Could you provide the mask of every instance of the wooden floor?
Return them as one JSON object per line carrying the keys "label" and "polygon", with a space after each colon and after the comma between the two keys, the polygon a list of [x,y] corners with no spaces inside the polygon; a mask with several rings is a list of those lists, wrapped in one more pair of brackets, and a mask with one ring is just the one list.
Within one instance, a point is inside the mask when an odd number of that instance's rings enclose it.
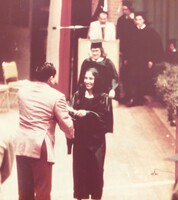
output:
{"label": "wooden floor", "polygon": [[[166,120],[166,116],[164,111],[158,107],[152,104],[130,108],[125,107],[121,105],[118,106],[116,102],[114,105],[114,134],[107,134],[107,152],[105,164],[105,183],[102,200],[170,200],[171,196],[172,188],[174,181],[175,166],[174,162],[168,161],[166,158],[174,154],[175,150],[175,128],[170,128]],[[66,152],[65,137],[58,128],[56,131],[57,140],[55,148],[56,156],[56,162],[53,171],[53,181],[52,200],[72,200],[72,158]],[[11,176],[2,187],[2,189],[4,200],[17,200],[17,187],[16,166],[14,165],[13,171]],[[7,132],[14,132],[18,122],[18,109],[12,109],[9,113],[0,113],[0,127],[6,127]]]}

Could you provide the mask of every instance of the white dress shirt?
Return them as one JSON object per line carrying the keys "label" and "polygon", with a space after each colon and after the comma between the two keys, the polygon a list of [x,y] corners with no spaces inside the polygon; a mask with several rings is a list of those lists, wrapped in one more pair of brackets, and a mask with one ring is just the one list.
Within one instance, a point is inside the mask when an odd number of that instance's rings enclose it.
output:
{"label": "white dress shirt", "polygon": [[[88,38],[91,40],[99,40],[112,41],[116,39],[116,29],[114,24],[110,22],[106,22],[106,24],[105,25],[101,25],[99,21],[93,21],[95,22],[91,22],[90,25],[88,34]],[[104,38],[102,38],[102,27],[104,27]]]}

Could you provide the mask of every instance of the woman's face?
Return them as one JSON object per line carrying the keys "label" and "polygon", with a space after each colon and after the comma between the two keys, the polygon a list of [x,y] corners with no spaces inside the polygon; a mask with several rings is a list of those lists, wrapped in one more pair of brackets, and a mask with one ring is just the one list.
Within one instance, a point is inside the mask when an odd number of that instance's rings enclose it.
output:
{"label": "woman's face", "polygon": [[101,49],[99,48],[92,48],[91,51],[91,57],[95,60],[99,59],[101,56]]}
{"label": "woman's face", "polygon": [[95,77],[93,76],[92,72],[88,71],[87,71],[84,78],[84,83],[87,90],[92,90],[94,86]]}

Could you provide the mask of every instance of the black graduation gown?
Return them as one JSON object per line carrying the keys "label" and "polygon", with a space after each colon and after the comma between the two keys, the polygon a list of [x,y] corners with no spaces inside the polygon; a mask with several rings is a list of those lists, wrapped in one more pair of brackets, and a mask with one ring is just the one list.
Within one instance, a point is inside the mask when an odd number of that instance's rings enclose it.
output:
{"label": "black graduation gown", "polygon": [[119,38],[120,42],[120,50],[123,55],[124,59],[127,59],[128,51],[129,51],[132,38],[133,32],[135,28],[134,20],[130,18],[126,18],[125,14],[124,16],[123,14],[122,16],[118,18],[116,26],[116,36],[118,40]]}
{"label": "black graduation gown", "polygon": [[132,40],[133,32],[135,28],[134,20],[130,18],[126,18],[125,14],[124,16],[123,14],[122,16],[118,18],[116,28],[117,33],[116,37],[120,40],[120,58],[121,62],[120,71],[120,79],[122,83],[123,89],[124,90],[125,100],[128,100],[129,98],[129,78],[130,80],[129,73],[129,66],[123,61],[128,60],[129,53]]}
{"label": "black graduation gown", "polygon": [[155,64],[156,63],[160,62],[163,58],[163,48],[160,36],[159,35],[154,29],[148,26],[146,26],[146,27],[142,29],[138,29],[136,26],[132,38],[132,44],[130,49],[129,60],[128,58],[130,72],[129,70],[130,82],[131,80],[130,85],[132,89],[132,94],[134,98],[139,99],[143,98],[144,95],[151,94],[153,89],[153,69],[155,68],[149,69],[148,66],[148,62],[151,61]]}
{"label": "black graduation gown", "polygon": [[86,72],[89,68],[95,68],[98,70],[100,78],[100,92],[108,93],[111,89],[115,89],[114,90],[118,87],[118,76],[117,72],[113,63],[110,59],[106,58],[99,62],[94,61],[90,58],[87,59],[86,58],[82,64],[79,79],[79,85],[83,84],[84,76]]}
{"label": "black graduation gown", "polygon": [[103,178],[104,164],[106,144],[105,143],[105,134],[107,131],[107,114],[108,110],[107,97],[102,95],[96,97],[91,99],[88,99],[84,97],[80,97],[78,92],[75,92],[73,100],[73,108],[77,110],[80,109],[84,109],[90,111],[85,117],[76,117],[74,121],[75,132],[75,136],[73,150],[73,167],[74,189],[74,198],[78,198],[85,199],[89,198],[89,194],[94,199],[100,199],[102,195],[103,183]]}
{"label": "black graduation gown", "polygon": [[[78,83],[79,87],[80,88],[83,83],[84,78],[86,71],[90,68],[95,68],[98,70],[100,79],[100,84],[98,88],[99,92],[108,94],[111,89],[113,89],[116,91],[116,95],[115,99],[118,100],[119,96],[119,91],[118,76],[117,72],[113,63],[110,59],[106,58],[99,62],[94,61],[90,58],[88,58],[84,60],[82,64],[80,74]],[[111,107],[108,119],[110,126],[108,129],[108,132],[113,132],[113,113],[112,106],[112,102],[110,99],[110,107]]]}

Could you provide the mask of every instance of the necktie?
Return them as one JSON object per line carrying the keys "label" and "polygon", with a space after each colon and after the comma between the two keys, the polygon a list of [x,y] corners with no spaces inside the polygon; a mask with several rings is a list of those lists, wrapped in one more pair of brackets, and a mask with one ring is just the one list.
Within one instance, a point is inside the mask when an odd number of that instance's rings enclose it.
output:
{"label": "necktie", "polygon": [[105,35],[105,27],[101,27],[102,33],[102,39],[104,39]]}

